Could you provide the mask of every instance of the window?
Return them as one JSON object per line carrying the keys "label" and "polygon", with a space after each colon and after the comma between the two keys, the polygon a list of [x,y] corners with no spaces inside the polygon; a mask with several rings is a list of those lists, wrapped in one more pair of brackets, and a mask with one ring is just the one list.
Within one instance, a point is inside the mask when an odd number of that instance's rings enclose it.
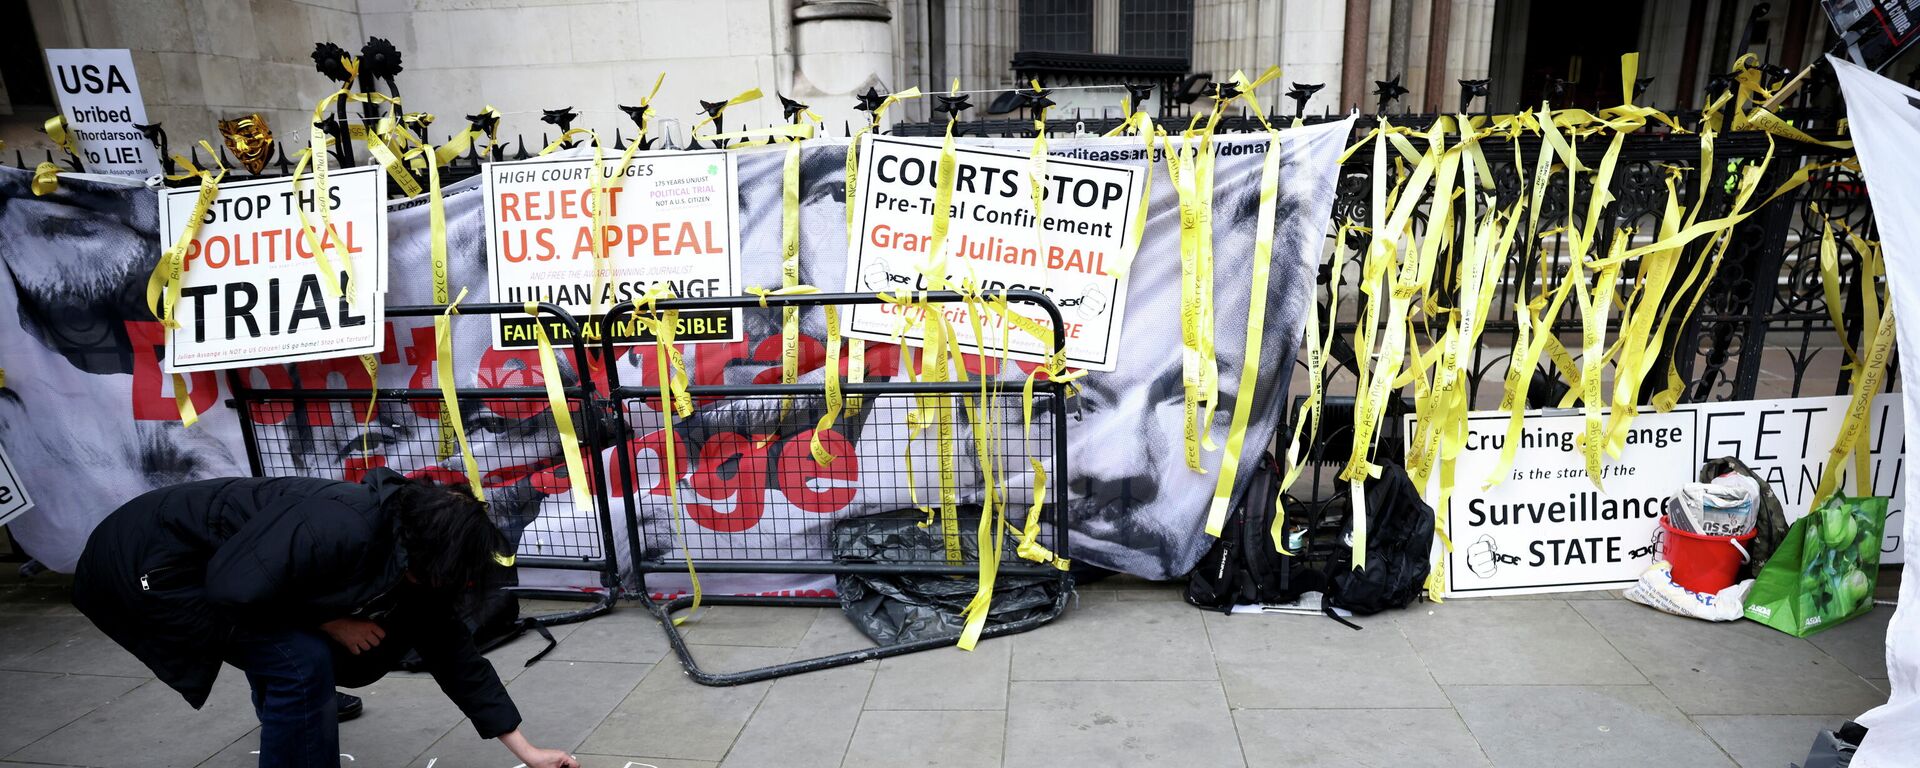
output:
{"label": "window", "polygon": [[1093,0],[1020,0],[1020,45],[1022,51],[1087,53],[1093,51]]}
{"label": "window", "polygon": [[1119,0],[1119,54],[1124,55],[1150,57],[1189,58],[1191,53],[1193,0]]}

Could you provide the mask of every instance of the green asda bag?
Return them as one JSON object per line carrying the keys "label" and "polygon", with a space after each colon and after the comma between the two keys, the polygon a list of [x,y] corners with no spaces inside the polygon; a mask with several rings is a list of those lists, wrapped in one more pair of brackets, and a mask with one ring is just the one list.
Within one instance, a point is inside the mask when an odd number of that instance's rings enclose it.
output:
{"label": "green asda bag", "polygon": [[1878,571],[1882,534],[1888,503],[1887,497],[1835,497],[1792,525],[1783,541],[1758,575],[1745,603],[1745,617],[1798,637],[1805,637],[1870,611]]}

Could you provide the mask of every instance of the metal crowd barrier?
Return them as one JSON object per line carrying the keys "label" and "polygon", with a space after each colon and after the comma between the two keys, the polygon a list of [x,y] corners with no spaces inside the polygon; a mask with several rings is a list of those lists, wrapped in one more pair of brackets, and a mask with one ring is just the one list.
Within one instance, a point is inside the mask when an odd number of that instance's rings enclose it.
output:
{"label": "metal crowd barrier", "polygon": [[[480,379],[491,386],[456,388],[461,415],[483,477],[484,495],[495,521],[519,547],[518,566],[596,572],[600,577],[601,591],[511,587],[523,597],[593,601],[583,609],[530,617],[533,624],[548,625],[578,621],[608,612],[620,595],[614,533],[602,463],[592,459],[613,439],[603,433],[610,422],[590,376],[576,374],[563,390],[571,408],[578,439],[567,445],[557,429],[534,351],[498,357]],[[430,376],[416,375],[410,388],[386,388],[369,381],[358,358],[346,358],[228,371],[233,404],[238,409],[248,462],[254,476],[339,476],[352,481],[377,465],[454,484],[467,482],[459,451],[446,452],[439,418],[444,397]],[[523,304],[462,304],[450,322],[456,340],[491,333],[484,325],[503,315],[525,315]],[[577,508],[567,479],[564,450],[585,451],[595,508]],[[543,320],[571,327],[572,361],[588,361],[576,319],[556,306],[539,304]],[[424,339],[417,337],[405,360],[432,371],[433,340],[430,324]],[[443,306],[392,306],[385,309],[388,319],[434,317],[445,311]],[[456,344],[455,371],[475,370]],[[529,386],[502,386],[516,377]]]}
{"label": "metal crowd barrier", "polygon": [[[689,559],[697,574],[817,574],[837,577],[978,577],[978,551],[942,550],[885,559],[850,558],[836,505],[927,520],[915,507],[939,505],[932,425],[923,425],[917,438],[908,430],[907,415],[922,403],[951,410],[956,427],[951,459],[971,467],[975,449],[962,401],[979,409],[998,408],[997,466],[1023,472],[1037,459],[1049,476],[1038,510],[1044,524],[1040,542],[1062,558],[1069,557],[1063,486],[1067,477],[1065,384],[1044,380],[1035,383],[1033,434],[1023,433],[1021,380],[990,380],[983,399],[979,381],[952,383],[885,381],[841,384],[848,405],[825,440],[837,460],[821,467],[809,453],[810,437],[826,407],[825,384],[690,384],[694,414],[671,425],[682,509],[675,511],[664,481],[665,432],[658,385],[624,385],[610,364],[609,386],[630,434],[614,451],[612,480],[632,492],[623,495],[639,599],[653,612],[690,677],[704,685],[733,685],[952,645],[957,634],[898,642],[738,672],[711,672],[701,668],[673,617],[694,603],[691,593],[655,600],[647,586],[648,575],[687,572]],[[656,311],[728,310],[769,311],[882,303],[873,294],[813,294],[809,295],[684,298],[657,302]],[[1058,580],[1057,598],[1040,613],[986,627],[983,638],[1028,631],[1061,615],[1072,588],[1067,571],[1013,557],[1008,546],[996,574]],[[840,597],[714,594],[703,596],[702,605],[840,607]],[[1064,327],[1057,307],[1039,292],[1008,292],[1009,302],[1039,307],[1057,328]],[[1017,528],[1023,525],[1032,499],[1028,496],[1005,504],[1009,520]],[[636,309],[630,302],[608,314],[610,328],[631,321]],[[963,500],[979,494],[979,475],[961,471]],[[938,304],[959,304],[964,298],[955,292],[928,292],[926,300]],[[913,458],[918,478],[898,459],[912,445],[922,446]],[[789,504],[768,504],[760,494],[782,488]],[[978,512],[960,525],[973,532]],[[652,349],[647,347],[643,364],[653,369]],[[614,359],[609,333],[605,359]]]}

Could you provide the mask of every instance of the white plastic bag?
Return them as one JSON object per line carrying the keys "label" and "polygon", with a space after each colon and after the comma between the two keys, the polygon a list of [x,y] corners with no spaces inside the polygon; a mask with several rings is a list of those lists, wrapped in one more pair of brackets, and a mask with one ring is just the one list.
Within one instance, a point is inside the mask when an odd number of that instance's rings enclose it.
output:
{"label": "white plastic bag", "polygon": [[1638,582],[1622,593],[1627,599],[1672,614],[1712,621],[1732,621],[1742,617],[1744,598],[1754,582],[1749,579],[1730,586],[1716,594],[1699,593],[1687,589],[1673,582],[1670,563],[1663,560],[1654,563],[1640,578]]}

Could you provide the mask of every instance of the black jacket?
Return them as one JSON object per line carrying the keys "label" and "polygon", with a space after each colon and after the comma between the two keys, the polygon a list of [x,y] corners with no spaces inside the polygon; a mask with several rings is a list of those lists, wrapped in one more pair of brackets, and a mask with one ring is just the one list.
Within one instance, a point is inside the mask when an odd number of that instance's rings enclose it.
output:
{"label": "black jacket", "polygon": [[106,634],[137,657],[197,709],[205,703],[221,664],[222,648],[237,625],[264,628],[316,628],[326,621],[366,612],[379,598],[408,593],[396,615],[382,615],[382,625],[403,624],[437,683],[488,739],[516,729],[521,719],[490,663],[476,649],[468,629],[453,613],[451,599],[418,599],[418,590],[405,589],[404,560],[394,518],[381,503],[407,480],[388,469],[375,469],[359,484],[307,478],[235,478],[186,483],[143,494],[112,513],[92,532],[75,572],[74,604]]}

